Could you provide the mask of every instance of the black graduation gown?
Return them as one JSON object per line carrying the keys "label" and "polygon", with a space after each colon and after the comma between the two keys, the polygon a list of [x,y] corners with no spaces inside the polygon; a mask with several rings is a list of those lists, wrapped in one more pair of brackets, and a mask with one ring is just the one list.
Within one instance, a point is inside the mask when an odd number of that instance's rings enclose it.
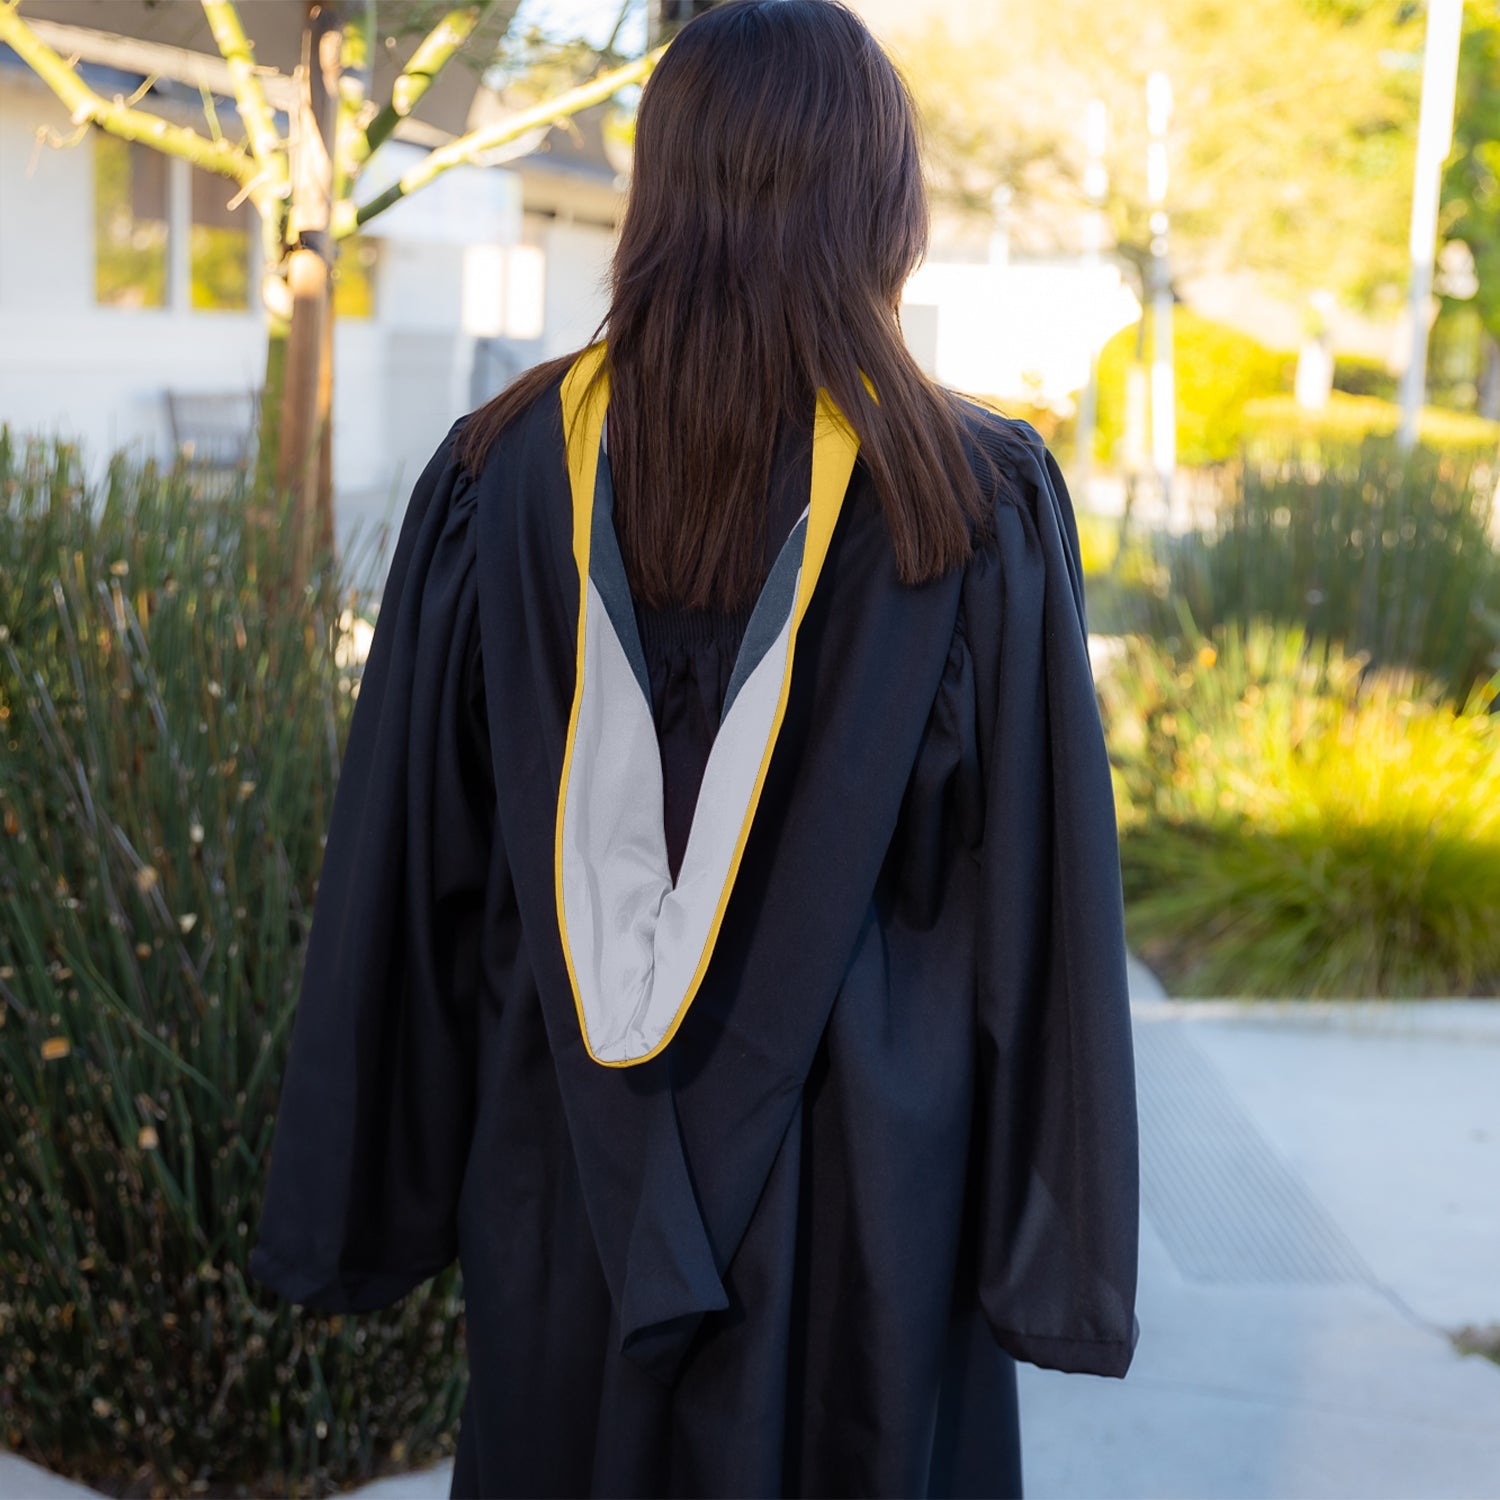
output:
{"label": "black graduation gown", "polygon": [[[560,403],[545,397],[505,433],[476,481],[451,461],[454,426],[418,481],[397,542],[335,798],[251,1274],[290,1300],[333,1312],[386,1306],[457,1258],[463,1271],[470,1380],[453,1483],[454,1495],[1020,1495],[1014,1361],[1122,1377],[1136,1346],[1137,1137],[1118,858],[1109,774],[1087,658],[1076,529],[1061,472],[1030,426],[971,408],[971,436],[999,458],[1012,483],[995,498],[995,530],[965,568],[918,589],[902,586],[867,471],[856,463],[800,628],[781,722],[702,982],[667,1044],[631,1066],[603,1066],[587,1045],[559,912],[557,820],[578,668],[579,594]],[[651,703],[660,724],[665,703],[660,652]]]}

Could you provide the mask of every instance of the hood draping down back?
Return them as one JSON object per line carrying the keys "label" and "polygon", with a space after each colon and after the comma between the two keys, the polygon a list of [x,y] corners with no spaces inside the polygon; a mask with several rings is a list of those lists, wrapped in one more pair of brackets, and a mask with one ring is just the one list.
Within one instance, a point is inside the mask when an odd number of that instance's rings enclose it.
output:
{"label": "hood draping down back", "polygon": [[645,661],[612,517],[613,495],[604,433],[608,388],[604,344],[596,344],[577,360],[561,387],[573,520],[573,551],[580,581],[575,686],[557,805],[556,860],[558,921],[585,1046],[597,1062],[617,1066],[643,1063],[667,1045],[687,1011],[710,961],[785,712],[797,634],[819,575],[854,466],[858,440],[826,394],[821,392],[814,434],[810,499],[773,562],[747,625],[699,793],[685,854],[675,883],[671,877],[664,829],[662,772]]}

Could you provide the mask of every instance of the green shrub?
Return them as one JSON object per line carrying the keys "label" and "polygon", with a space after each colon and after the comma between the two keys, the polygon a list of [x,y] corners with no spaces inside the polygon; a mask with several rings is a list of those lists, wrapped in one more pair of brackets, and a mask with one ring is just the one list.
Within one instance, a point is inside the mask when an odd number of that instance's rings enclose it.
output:
{"label": "green shrub", "polygon": [[115,462],[98,494],[81,483],[77,454],[62,445],[21,447],[0,432],[0,894],[6,917],[0,928],[0,1432],[6,1445],[47,1466],[117,1493],[314,1493],[443,1451],[463,1393],[457,1273],[449,1273],[387,1313],[342,1320],[288,1308],[245,1279],[276,1096],[353,683],[338,664],[351,616],[308,595],[268,610],[264,510],[192,499],[180,478]]}
{"label": "green shrub", "polygon": [[[1335,390],[1322,410],[1302,407],[1290,396],[1263,396],[1247,402],[1242,412],[1245,437],[1253,452],[1259,443],[1269,442],[1273,450],[1281,450],[1294,440],[1309,448],[1358,444],[1365,437],[1394,435],[1400,426],[1401,410],[1396,402],[1373,395],[1354,395]],[[1486,458],[1493,461],[1500,452],[1500,424],[1466,412],[1426,405],[1418,415],[1417,436],[1421,445],[1466,455],[1470,460]]]}
{"label": "green shrub", "polygon": [[1460,696],[1500,664],[1500,558],[1494,545],[1496,469],[1465,454],[1419,447],[1403,454],[1389,438],[1368,437],[1357,446],[1265,447],[1246,459],[1210,530],[1157,541],[1175,602],[1185,605],[1199,628],[1262,617],[1298,624],[1385,664],[1413,665],[1441,678]]}
{"label": "green shrub", "polygon": [[1089,630],[1101,634],[1126,634],[1150,629],[1162,610],[1158,597],[1166,593],[1168,582],[1166,571],[1159,565],[1150,546],[1133,530],[1126,535],[1122,551],[1122,518],[1081,511],[1077,515]]}
{"label": "green shrub", "polygon": [[1118,557],[1120,541],[1120,523],[1118,518],[1080,510],[1076,514],[1082,566],[1086,578],[1109,572]]}
{"label": "green shrub", "polygon": [[1422,996],[1493,992],[1500,983],[1500,714],[1493,713],[1500,675],[1475,691],[1460,709],[1413,675],[1368,671],[1362,658],[1310,641],[1302,632],[1260,624],[1185,637],[1177,652],[1137,637],[1099,682],[1119,810],[1128,926],[1133,943],[1176,994],[1276,996]]}
{"label": "green shrub", "polygon": [[1436,406],[1468,414],[1473,414],[1478,398],[1478,384],[1482,376],[1485,323],[1475,300],[1444,297],[1440,299],[1440,310],[1430,330],[1427,365],[1428,399]]}
{"label": "green shrub", "polygon": [[[1242,432],[1242,412],[1252,399],[1290,390],[1295,376],[1296,355],[1269,349],[1241,332],[1203,317],[1179,303],[1173,315],[1173,360],[1177,409],[1176,439],[1178,463],[1192,467],[1228,461],[1237,454]],[[1099,361],[1099,397],[1096,454],[1103,463],[1116,459],[1124,432],[1126,371],[1134,360],[1139,324],[1117,332],[1103,347]],[[1154,347],[1154,321],[1148,310],[1145,321],[1144,356],[1149,365]]]}
{"label": "green shrub", "polygon": [[1399,376],[1391,373],[1382,360],[1352,354],[1336,354],[1332,383],[1335,391],[1358,396],[1375,397],[1393,404],[1397,398],[1399,387]]}

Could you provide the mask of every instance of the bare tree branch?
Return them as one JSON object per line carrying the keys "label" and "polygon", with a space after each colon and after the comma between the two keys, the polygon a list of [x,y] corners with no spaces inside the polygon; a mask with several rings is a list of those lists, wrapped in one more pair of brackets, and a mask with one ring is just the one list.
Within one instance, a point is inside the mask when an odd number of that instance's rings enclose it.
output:
{"label": "bare tree branch", "polygon": [[351,174],[357,171],[374,151],[412,111],[441,71],[466,42],[494,0],[475,0],[475,2],[448,12],[433,30],[422,40],[393,84],[391,99],[352,144],[350,154]]}
{"label": "bare tree branch", "polygon": [[92,123],[121,138],[141,142],[233,180],[249,191],[258,176],[255,162],[238,147],[225,140],[210,140],[186,127],[172,124],[156,115],[130,107],[122,99],[106,100],[85,84],[71,65],[42,41],[27,26],[17,12],[17,0],[0,0],[0,41],[8,44],[36,75],[46,83],[68,109],[74,125]]}
{"label": "bare tree branch", "polygon": [[554,97],[459,138],[430,152],[396,183],[334,227],[336,237],[343,238],[398,201],[421,188],[448,169],[471,161],[536,127],[566,118],[606,99],[625,86],[646,79],[665,50],[665,44],[635,60]]}
{"label": "bare tree branch", "polygon": [[620,33],[623,28],[635,0],[622,0],[620,8],[608,39],[603,50],[607,54],[613,53]]}
{"label": "bare tree branch", "polygon": [[354,0],[346,8],[342,30],[339,87],[335,130],[333,196],[335,203],[346,200],[362,159],[355,154],[363,140],[362,127],[369,100],[375,37],[375,0]]}
{"label": "bare tree branch", "polygon": [[255,72],[252,46],[246,36],[233,0],[201,0],[203,11],[232,78],[238,110],[246,128],[251,153],[263,178],[273,185],[277,197],[284,193],[287,181],[286,159],[274,123],[274,118],[259,77]]}

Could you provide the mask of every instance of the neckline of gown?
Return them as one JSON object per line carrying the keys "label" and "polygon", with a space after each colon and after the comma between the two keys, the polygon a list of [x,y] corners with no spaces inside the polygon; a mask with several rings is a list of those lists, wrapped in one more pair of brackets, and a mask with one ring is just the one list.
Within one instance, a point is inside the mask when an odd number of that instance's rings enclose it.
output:
{"label": "neckline of gown", "polygon": [[[766,504],[766,526],[756,596],[735,607],[716,605],[701,607],[676,602],[654,607],[632,597],[637,630],[648,658],[709,651],[733,661],[759,596],[779,550],[797,522],[810,484],[811,427],[781,416],[774,439]],[[606,415],[602,436],[605,461],[608,456],[608,423]]]}

